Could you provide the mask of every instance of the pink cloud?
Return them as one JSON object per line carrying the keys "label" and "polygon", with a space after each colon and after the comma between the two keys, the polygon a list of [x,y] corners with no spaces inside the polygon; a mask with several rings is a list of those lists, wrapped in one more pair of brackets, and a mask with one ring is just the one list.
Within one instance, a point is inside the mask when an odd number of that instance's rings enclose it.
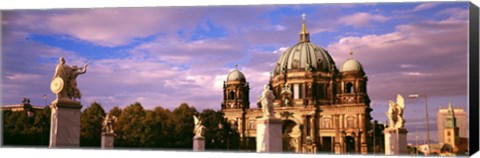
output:
{"label": "pink cloud", "polygon": [[339,18],[337,22],[342,24],[349,25],[355,27],[363,27],[367,26],[372,22],[384,22],[388,20],[389,20],[389,18],[382,15],[377,14],[373,14],[362,12],[358,13],[357,13],[350,15],[344,16]]}
{"label": "pink cloud", "polygon": [[[361,62],[369,78],[369,89],[371,100],[376,100],[390,96],[394,96],[397,93],[409,93],[419,91],[423,91],[433,96],[466,96],[467,82],[467,54],[468,24],[466,20],[451,18],[438,21],[424,21],[416,23],[398,25],[395,31],[390,33],[375,35],[351,36],[342,38],[327,47],[332,56],[337,63],[337,68],[346,60],[349,49],[353,50],[355,58]],[[409,71],[404,71],[405,67]]]}
{"label": "pink cloud", "polygon": [[411,11],[415,12],[418,11],[425,10],[436,7],[438,4],[436,3],[423,3],[418,5]]}
{"label": "pink cloud", "polygon": [[153,35],[161,31],[166,32],[173,32],[183,26],[189,26],[194,27],[200,15],[201,10],[197,8],[190,8],[187,14],[183,9],[177,8],[160,7],[156,8],[103,8],[91,9],[69,10],[35,11],[20,13],[15,13],[7,14],[9,18],[2,23],[8,23],[22,27],[27,28],[33,33],[65,34],[81,40],[87,41],[97,45],[113,47],[126,44],[131,42],[138,38]]}
{"label": "pink cloud", "polygon": [[437,13],[437,15],[450,15],[450,18],[455,19],[468,19],[469,17],[469,11],[467,9],[457,8],[447,8]]}
{"label": "pink cloud", "polygon": [[[167,33],[150,42],[142,44],[131,50],[128,58],[116,59],[106,59],[93,61],[87,74],[80,77],[79,84],[85,97],[82,101],[87,104],[95,100],[105,104],[103,106],[126,105],[139,100],[146,108],[158,105],[173,108],[184,102],[203,108],[219,108],[222,97],[222,87],[227,75],[233,68],[226,66],[236,62],[242,64],[238,67],[246,76],[251,88],[251,102],[253,103],[260,92],[262,87],[268,80],[269,71],[273,70],[273,64],[287,46],[295,44],[300,28],[300,17],[283,17],[279,26],[267,24],[265,19],[250,18],[261,12],[252,8],[246,17],[241,15],[238,19],[230,19],[221,14],[211,17],[214,24],[220,24],[231,33],[228,38],[206,39],[190,41],[172,34],[182,25],[195,26],[200,15],[192,17],[185,13],[167,13],[148,9],[143,11],[131,9],[117,11],[106,9],[98,10],[83,10],[79,12],[62,11],[64,14],[54,13],[49,17],[41,17],[34,14],[24,14],[20,19],[10,18],[4,21],[9,25],[18,26],[9,28],[17,31],[12,32],[17,40],[23,40],[28,35],[24,32],[34,33],[39,30],[43,33],[68,34],[82,40],[105,46],[116,46],[131,42],[135,38],[147,36],[162,31]],[[369,78],[369,93],[373,99],[383,99],[394,96],[396,92],[411,92],[413,87],[423,87],[428,84],[426,91],[439,95],[464,95],[465,85],[460,76],[466,75],[466,56],[457,52],[466,52],[466,21],[453,15],[452,18],[440,21],[426,21],[413,24],[399,25],[394,32],[384,34],[359,36],[354,34],[344,36],[327,47],[338,66],[347,58],[350,49],[354,50],[354,57],[362,63]],[[340,18],[344,24],[363,28],[373,22],[384,22],[390,19],[378,14],[358,13]],[[306,21],[312,34],[329,30],[333,32],[336,18]],[[60,49],[43,46],[29,49],[24,52],[34,52],[49,57],[69,54]],[[48,82],[53,72],[52,65],[41,63],[42,69],[40,73],[45,80],[27,84],[44,84],[43,88],[48,93]],[[15,48],[9,44],[4,48],[11,52],[23,52],[17,50],[30,48],[32,43],[17,43]],[[84,63],[88,60],[78,56],[71,55],[67,57],[67,63],[76,65]],[[248,47],[244,45],[259,47],[265,45],[277,45],[279,49],[266,51]],[[15,89],[13,81],[8,84],[1,83],[10,90]],[[405,63],[419,66],[405,68],[399,71]],[[28,90],[24,88],[13,94],[20,94]],[[448,88],[450,91],[443,91],[438,88]],[[245,23],[253,23],[258,25],[245,25]],[[420,78],[430,83],[420,82]],[[21,62],[18,58],[12,63]],[[161,20],[152,19],[153,15]],[[444,83],[443,87],[435,86]],[[218,8],[215,13],[222,12]],[[187,17],[182,20],[177,20],[182,17]],[[32,54],[24,53],[26,57]],[[406,82],[413,84],[405,86]],[[86,17],[99,17],[94,19]],[[31,23],[37,22],[38,26]],[[186,33],[192,33],[187,29]],[[401,72],[407,72],[403,76]],[[451,84],[453,80],[457,84]],[[426,76],[420,74],[431,74]],[[444,11],[450,13],[454,11]]]}

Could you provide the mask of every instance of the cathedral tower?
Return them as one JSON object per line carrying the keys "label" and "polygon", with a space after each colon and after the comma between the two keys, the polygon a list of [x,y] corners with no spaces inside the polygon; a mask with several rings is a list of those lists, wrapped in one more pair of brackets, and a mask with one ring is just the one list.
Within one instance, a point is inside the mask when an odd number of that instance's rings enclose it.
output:
{"label": "cathedral tower", "polygon": [[224,83],[223,87],[224,93],[224,100],[222,104],[222,109],[248,109],[249,107],[249,86],[243,73],[238,70],[238,65],[235,65],[235,70],[232,71],[228,74],[227,79]]}
{"label": "cathedral tower", "polygon": [[444,133],[444,143],[450,145],[453,149],[457,148],[458,143],[459,139],[459,129],[456,124],[456,120],[453,107],[452,108],[451,102],[449,102],[447,115],[445,124]]}

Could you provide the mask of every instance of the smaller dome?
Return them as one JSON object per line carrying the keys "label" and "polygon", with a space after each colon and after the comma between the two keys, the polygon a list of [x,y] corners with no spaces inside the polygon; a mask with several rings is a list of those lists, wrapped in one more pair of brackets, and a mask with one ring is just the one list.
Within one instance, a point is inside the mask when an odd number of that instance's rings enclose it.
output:
{"label": "smaller dome", "polygon": [[241,81],[245,82],[246,80],[246,79],[243,73],[238,70],[237,65],[235,66],[235,70],[231,71],[228,75],[227,77],[227,81]]}
{"label": "smaller dome", "polygon": [[343,64],[340,71],[342,72],[353,71],[363,71],[363,68],[361,64],[356,60],[352,58],[351,58],[347,60],[343,63]]}

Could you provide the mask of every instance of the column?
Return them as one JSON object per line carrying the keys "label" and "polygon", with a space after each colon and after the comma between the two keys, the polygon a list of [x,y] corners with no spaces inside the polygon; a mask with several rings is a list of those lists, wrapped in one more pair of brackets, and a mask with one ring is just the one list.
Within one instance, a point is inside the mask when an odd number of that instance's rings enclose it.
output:
{"label": "column", "polygon": [[355,86],[354,93],[359,93],[359,79],[356,79],[355,82]]}
{"label": "column", "polygon": [[346,153],[346,132],[343,130],[342,129],[341,143],[342,141],[341,145],[342,151],[341,149],[342,153]]}
{"label": "column", "polygon": [[365,115],[363,114],[359,114],[359,119],[360,129],[365,130],[365,120],[364,122],[365,118]]}
{"label": "column", "polygon": [[338,115],[334,114],[336,115],[332,115],[333,121],[333,126],[336,132],[335,133],[334,145],[331,147],[333,147],[336,154],[338,154],[342,153],[342,147],[341,149],[342,141],[341,136],[342,138],[342,136],[339,129],[338,124],[339,120],[338,119]]}
{"label": "column", "polygon": [[365,114],[360,114],[361,118],[360,116],[361,121],[360,128],[361,126],[360,130],[362,131],[361,136],[361,154],[367,154],[368,152],[367,135],[367,130],[365,126],[366,121]]}
{"label": "column", "polygon": [[363,131],[360,136],[361,136],[361,154],[367,154],[368,152],[367,138],[367,134],[365,130],[364,129],[364,133]]}
{"label": "column", "polygon": [[360,129],[363,123],[361,121],[361,115],[359,114],[357,114],[357,120],[356,118],[357,124],[356,122],[355,128]]}
{"label": "column", "polygon": [[344,91],[345,84],[344,86],[344,81],[341,81],[340,90],[341,91],[340,94],[342,94],[346,91]]}

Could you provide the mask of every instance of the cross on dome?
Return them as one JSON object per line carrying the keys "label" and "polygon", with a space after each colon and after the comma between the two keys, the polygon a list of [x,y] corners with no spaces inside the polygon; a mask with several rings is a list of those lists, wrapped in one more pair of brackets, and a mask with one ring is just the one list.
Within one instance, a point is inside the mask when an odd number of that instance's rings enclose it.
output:
{"label": "cross on dome", "polygon": [[310,41],[309,37],[309,33],[307,32],[306,25],[306,14],[304,13],[300,16],[302,16],[302,25],[300,35],[300,42],[308,42]]}

